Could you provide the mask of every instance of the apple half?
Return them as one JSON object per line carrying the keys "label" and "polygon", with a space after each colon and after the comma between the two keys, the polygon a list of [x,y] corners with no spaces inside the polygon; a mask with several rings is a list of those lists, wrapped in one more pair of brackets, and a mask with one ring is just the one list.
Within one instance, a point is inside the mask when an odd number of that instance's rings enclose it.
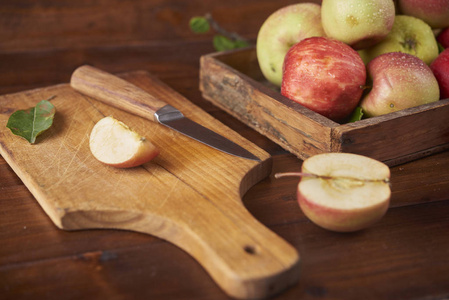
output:
{"label": "apple half", "polygon": [[297,198],[301,209],[306,216],[317,225],[328,230],[340,232],[348,232],[357,231],[368,227],[380,220],[388,209],[391,195],[391,191],[389,183],[390,173],[388,166],[381,162],[365,156],[346,153],[325,153],[311,156],[303,162],[301,173],[291,173],[277,174],[277,177],[292,175],[301,176],[297,191]]}
{"label": "apple half", "polygon": [[91,132],[89,144],[91,152],[96,159],[107,165],[119,168],[129,168],[141,165],[155,158],[160,153],[159,149],[146,139],[131,129],[126,124],[109,116],[98,121],[94,126]]}

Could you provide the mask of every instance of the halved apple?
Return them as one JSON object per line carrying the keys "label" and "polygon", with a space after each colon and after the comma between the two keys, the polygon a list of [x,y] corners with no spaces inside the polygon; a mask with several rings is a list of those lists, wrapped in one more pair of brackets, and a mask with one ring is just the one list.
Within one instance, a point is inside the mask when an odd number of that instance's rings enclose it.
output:
{"label": "halved apple", "polygon": [[95,124],[90,135],[90,149],[94,157],[101,162],[114,167],[121,168],[128,168],[138,166],[151,160],[159,154],[160,150],[148,140],[138,134],[122,122],[112,117],[105,117]]}
{"label": "halved apple", "polygon": [[390,172],[388,166],[381,162],[361,155],[345,153],[325,153],[310,157],[303,162],[301,173],[293,173],[277,174],[277,177],[289,175],[302,176],[297,189],[297,196],[299,204],[304,214],[313,222],[319,226],[332,231],[345,232],[357,231],[368,227],[381,219],[388,209],[391,193],[389,184]]}

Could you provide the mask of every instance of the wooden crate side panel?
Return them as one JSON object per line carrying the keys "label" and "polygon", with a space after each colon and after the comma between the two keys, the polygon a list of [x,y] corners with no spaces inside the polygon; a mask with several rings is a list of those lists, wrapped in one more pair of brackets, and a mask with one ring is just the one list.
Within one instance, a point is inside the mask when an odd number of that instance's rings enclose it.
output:
{"label": "wooden crate side panel", "polygon": [[364,155],[386,162],[390,165],[395,165],[423,157],[448,149],[449,145],[449,123],[446,118],[449,114],[449,100],[443,100],[441,101],[408,109],[387,115],[340,126],[334,129],[332,135],[333,139],[332,152],[345,152],[356,153]]}
{"label": "wooden crate side panel", "polygon": [[315,154],[331,151],[331,128],[310,116],[305,112],[301,113],[297,111],[306,109],[284,104],[274,99],[262,84],[258,85],[254,80],[218,61],[212,56],[205,56],[201,58],[200,88],[205,98],[246,124],[275,142],[288,151],[303,159]]}

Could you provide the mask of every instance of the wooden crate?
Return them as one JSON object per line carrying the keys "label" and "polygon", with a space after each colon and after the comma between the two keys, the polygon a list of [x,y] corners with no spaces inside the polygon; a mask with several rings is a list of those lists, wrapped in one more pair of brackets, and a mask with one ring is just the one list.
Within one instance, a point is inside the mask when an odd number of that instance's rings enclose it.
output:
{"label": "wooden crate", "polygon": [[201,57],[200,68],[200,87],[203,97],[275,142],[288,151],[303,159],[316,154],[328,152],[344,152],[365,155],[382,161],[391,166],[400,164],[449,149],[449,99],[404,110],[347,124],[340,124],[320,115],[281,95],[278,89],[268,84],[261,73],[257,60],[255,47],[248,48],[210,54]]}

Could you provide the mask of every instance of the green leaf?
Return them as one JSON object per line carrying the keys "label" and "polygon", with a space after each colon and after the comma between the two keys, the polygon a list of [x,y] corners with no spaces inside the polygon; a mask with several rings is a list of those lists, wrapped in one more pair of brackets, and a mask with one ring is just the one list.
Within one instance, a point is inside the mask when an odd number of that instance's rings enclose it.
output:
{"label": "green leaf", "polygon": [[52,125],[55,112],[55,107],[48,101],[54,97],[52,97],[49,99],[40,101],[35,107],[24,110],[19,110],[13,113],[10,117],[6,126],[8,128],[12,131],[13,134],[23,137],[31,143],[35,143],[37,136],[47,129]]}
{"label": "green leaf", "polygon": [[236,40],[235,43],[235,48],[242,48],[250,46],[249,42],[241,40]]}
{"label": "green leaf", "polygon": [[441,44],[437,42],[439,53],[443,52],[445,49]]}
{"label": "green leaf", "polygon": [[245,47],[249,46],[249,43],[245,41],[241,40],[233,40],[229,38],[222,35],[215,35],[213,39],[213,43],[214,47],[217,51],[222,51]]}
{"label": "green leaf", "polygon": [[363,111],[364,110],[360,107],[356,107],[356,108],[352,113],[349,119],[348,123],[355,122],[361,120],[364,114]]}
{"label": "green leaf", "polygon": [[189,23],[191,30],[195,33],[205,33],[209,31],[210,29],[210,25],[208,20],[204,17],[194,17],[192,18],[191,18]]}
{"label": "green leaf", "polygon": [[234,49],[234,42],[230,39],[224,36],[220,35],[215,35],[213,39],[213,44],[216,50],[219,51],[223,51],[227,50]]}

